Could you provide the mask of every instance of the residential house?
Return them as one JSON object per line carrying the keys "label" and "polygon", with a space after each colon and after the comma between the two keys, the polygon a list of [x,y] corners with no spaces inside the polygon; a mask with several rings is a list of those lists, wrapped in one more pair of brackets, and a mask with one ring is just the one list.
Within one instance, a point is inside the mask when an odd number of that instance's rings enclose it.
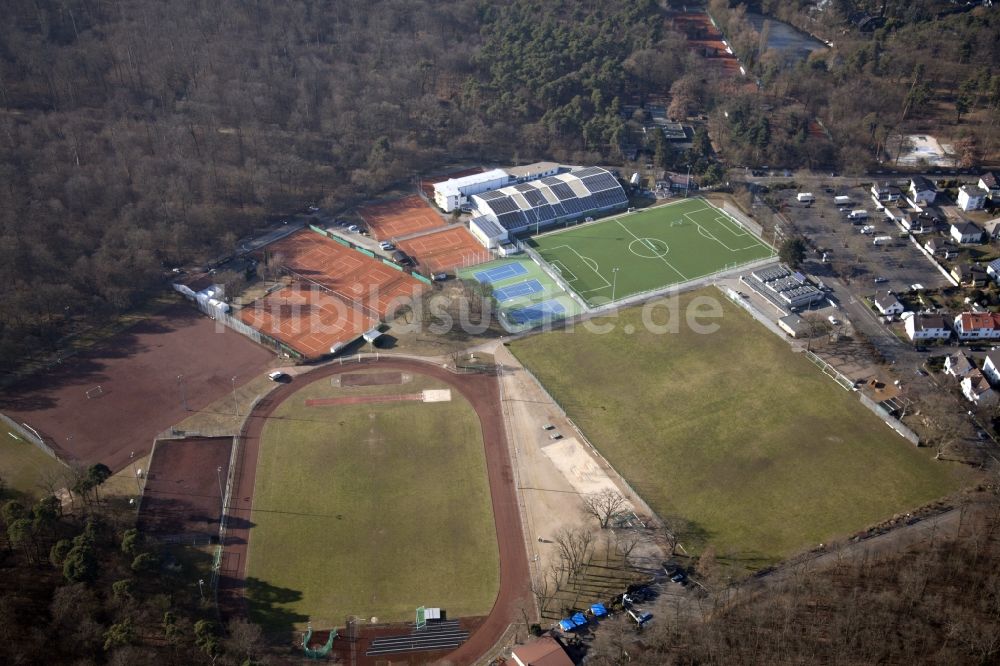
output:
{"label": "residential house", "polygon": [[934,256],[947,259],[957,253],[956,249],[948,240],[939,238],[932,238],[924,244],[925,249]]}
{"label": "residential house", "polygon": [[903,305],[892,292],[887,291],[885,292],[876,292],[874,299],[874,303],[879,312],[883,315],[888,316],[895,316],[900,314],[906,309]]}
{"label": "residential house", "polygon": [[1000,199],[1000,181],[994,172],[988,172],[983,174],[978,182],[978,186],[990,200],[995,200]]}
{"label": "residential house", "polygon": [[987,354],[983,364],[982,371],[993,385],[1000,383],[1000,352],[992,351]]}
{"label": "residential house", "polygon": [[514,663],[520,666],[573,666],[573,662],[567,654],[561,644],[551,636],[543,636],[537,640],[514,649],[511,654]]}
{"label": "residential house", "polygon": [[897,201],[902,198],[902,190],[898,187],[887,182],[882,183],[874,183],[870,190],[874,198],[878,201],[884,203]]}
{"label": "residential house", "polygon": [[936,315],[916,314],[904,320],[904,327],[908,337],[911,341],[938,340],[945,340],[949,338],[951,333],[947,320],[943,315]]}
{"label": "residential house", "polygon": [[928,225],[925,229],[925,222],[920,213],[912,211],[907,211],[895,218],[903,228],[912,233],[917,234],[925,233],[929,231],[933,230],[933,225]]}
{"label": "residential house", "polygon": [[681,174],[669,172],[665,172],[663,180],[669,189],[675,191],[694,191],[699,188],[694,177],[686,174]]}
{"label": "residential house", "polygon": [[987,241],[997,240],[1000,236],[1000,218],[994,218],[982,224]]}
{"label": "residential house", "polygon": [[956,316],[953,323],[953,328],[959,340],[1000,339],[1000,315],[987,312],[983,313],[965,312]]}
{"label": "residential house", "polygon": [[962,185],[958,191],[957,201],[958,207],[965,211],[978,210],[984,208],[986,195],[983,191],[970,187],[966,185]]}
{"label": "residential house", "polygon": [[967,374],[976,369],[974,363],[970,357],[962,351],[959,351],[946,357],[944,364],[944,372],[960,379],[966,376]]}
{"label": "residential house", "polygon": [[986,270],[987,274],[995,281],[1000,282],[1000,259],[996,259],[991,262],[987,265]]}
{"label": "residential house", "polygon": [[920,205],[933,204],[936,197],[936,188],[932,181],[925,177],[921,176],[914,176],[910,182],[909,190],[910,198],[914,204]]}
{"label": "residential house", "polygon": [[950,230],[950,234],[953,239],[960,244],[976,244],[981,242],[983,234],[982,229],[973,222],[965,221],[966,222],[952,223]]}
{"label": "residential house", "polygon": [[960,286],[975,287],[984,287],[989,281],[989,272],[979,264],[969,264],[959,264],[954,266],[951,271],[951,276],[957,280]]}
{"label": "residential house", "polygon": [[980,370],[976,369],[966,375],[961,381],[961,389],[964,396],[978,407],[994,407],[1000,400],[1000,396],[993,390],[984,374]]}

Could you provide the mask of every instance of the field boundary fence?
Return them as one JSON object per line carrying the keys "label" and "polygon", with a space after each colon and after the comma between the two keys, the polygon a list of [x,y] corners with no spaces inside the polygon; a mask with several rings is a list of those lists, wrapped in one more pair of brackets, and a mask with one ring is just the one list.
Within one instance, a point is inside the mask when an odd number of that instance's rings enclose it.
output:
{"label": "field boundary fence", "polygon": [[31,443],[45,453],[61,463],[66,464],[44,440],[38,433],[25,424],[20,424],[15,421],[4,414],[0,414],[0,418],[10,429],[14,431],[20,436]]}
{"label": "field boundary fence", "polygon": [[519,361],[520,368],[531,378],[544,394],[560,412],[573,429],[579,439],[607,468],[613,472],[616,482],[624,486],[631,497],[627,498],[638,508],[645,512],[655,520],[658,524],[662,523],[659,517],[646,502],[643,497],[618,471],[589,439],[567,413],[564,407],[560,404],[531,370]]}
{"label": "field boundary fence", "polygon": [[909,441],[916,446],[920,446],[920,440],[918,435],[899,420],[893,416],[884,408],[863,393],[859,392],[859,399],[862,404],[880,418],[891,428],[901,436]]}

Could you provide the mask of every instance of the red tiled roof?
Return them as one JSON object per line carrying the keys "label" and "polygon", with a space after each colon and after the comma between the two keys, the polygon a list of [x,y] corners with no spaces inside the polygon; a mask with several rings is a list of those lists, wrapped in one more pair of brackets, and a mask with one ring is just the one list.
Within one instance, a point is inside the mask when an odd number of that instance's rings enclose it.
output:
{"label": "red tiled roof", "polygon": [[961,318],[961,326],[963,331],[986,329],[994,329],[1000,327],[1000,316],[989,313],[962,313]]}

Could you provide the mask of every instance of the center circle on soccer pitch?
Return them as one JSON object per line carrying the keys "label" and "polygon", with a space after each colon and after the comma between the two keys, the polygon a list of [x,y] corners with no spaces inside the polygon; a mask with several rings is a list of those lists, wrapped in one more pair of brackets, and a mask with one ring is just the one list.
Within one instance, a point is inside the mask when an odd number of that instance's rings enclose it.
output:
{"label": "center circle on soccer pitch", "polygon": [[651,259],[664,257],[669,251],[669,247],[664,241],[654,238],[640,238],[632,241],[628,247],[630,251],[638,257]]}

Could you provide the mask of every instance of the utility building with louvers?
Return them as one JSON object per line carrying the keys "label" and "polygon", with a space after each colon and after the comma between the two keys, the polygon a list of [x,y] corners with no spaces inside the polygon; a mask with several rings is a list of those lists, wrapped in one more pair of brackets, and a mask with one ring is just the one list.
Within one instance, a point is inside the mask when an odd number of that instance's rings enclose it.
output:
{"label": "utility building with louvers", "polygon": [[628,199],[622,187],[611,173],[601,167],[589,167],[474,195],[470,198],[476,211],[470,225],[475,235],[489,248],[500,240],[497,234],[515,234],[522,231],[537,231],[560,222],[627,207]]}

